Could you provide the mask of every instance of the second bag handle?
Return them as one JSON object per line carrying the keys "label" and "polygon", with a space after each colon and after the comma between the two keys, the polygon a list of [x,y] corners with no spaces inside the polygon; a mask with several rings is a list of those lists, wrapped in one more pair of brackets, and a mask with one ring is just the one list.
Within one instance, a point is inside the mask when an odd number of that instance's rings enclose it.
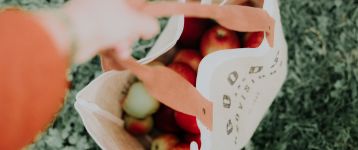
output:
{"label": "second bag handle", "polygon": [[256,32],[261,31],[265,32],[269,45],[273,48],[274,34],[274,30],[275,20],[264,10],[260,8],[256,8],[247,6],[235,5],[225,5],[221,6],[215,5],[203,5],[199,3],[188,3],[166,2],[154,2],[145,4],[141,7],[137,8],[138,9],[146,14],[157,17],[163,17],[177,15],[184,15],[188,17],[206,18],[215,20],[222,26],[235,31],[248,32]]}

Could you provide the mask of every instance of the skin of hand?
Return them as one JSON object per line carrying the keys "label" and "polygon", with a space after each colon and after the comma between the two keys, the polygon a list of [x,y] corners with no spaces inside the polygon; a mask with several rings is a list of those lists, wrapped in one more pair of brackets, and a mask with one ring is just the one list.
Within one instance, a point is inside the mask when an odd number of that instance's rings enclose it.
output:
{"label": "skin of hand", "polygon": [[155,18],[140,12],[135,9],[145,2],[141,0],[72,0],[59,10],[66,18],[69,22],[65,22],[55,13],[47,11],[37,13],[40,22],[48,31],[53,38],[55,42],[62,54],[68,54],[69,52],[72,40],[75,39],[75,43],[77,48],[74,58],[74,63],[81,63],[86,61],[91,58],[103,49],[113,48],[117,49],[115,54],[119,57],[130,57],[130,48],[133,40],[141,38],[148,39],[159,33],[159,25],[157,19]]}

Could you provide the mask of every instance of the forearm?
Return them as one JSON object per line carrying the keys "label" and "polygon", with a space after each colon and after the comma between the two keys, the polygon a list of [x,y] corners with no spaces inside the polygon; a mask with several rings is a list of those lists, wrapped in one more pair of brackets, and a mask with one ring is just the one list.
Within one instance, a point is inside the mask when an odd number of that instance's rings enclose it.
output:
{"label": "forearm", "polygon": [[68,56],[70,52],[71,48],[71,40],[72,36],[69,30],[70,26],[68,20],[67,22],[66,17],[65,15],[58,12],[53,11],[51,12],[42,12],[34,13],[35,18],[37,22],[41,24],[41,25],[46,31],[52,39],[57,49],[57,50],[61,55]]}
{"label": "forearm", "polygon": [[67,60],[66,55],[60,54],[53,39],[41,26],[31,14],[17,11],[6,11],[0,13],[0,66],[1,70],[0,87],[1,102],[0,109],[0,117],[5,124],[0,124],[1,133],[0,138],[0,149],[20,149],[32,141],[36,134],[47,127],[47,123],[51,122],[59,107],[63,102],[66,86],[66,64]]}

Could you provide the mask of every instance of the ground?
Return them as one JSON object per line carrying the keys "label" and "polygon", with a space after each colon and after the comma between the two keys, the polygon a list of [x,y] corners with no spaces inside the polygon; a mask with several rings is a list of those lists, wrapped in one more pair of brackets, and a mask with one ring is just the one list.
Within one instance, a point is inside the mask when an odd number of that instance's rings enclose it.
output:
{"label": "ground", "polygon": [[[283,87],[281,92],[272,105],[270,110],[253,137],[252,148],[260,150],[275,150],[316,149],[339,150],[358,149],[358,20],[358,0],[281,0],[280,7],[285,34],[289,48],[289,71],[286,82]],[[101,73],[97,57],[91,61],[83,65],[73,66],[69,78],[72,82],[72,86],[62,110],[54,123],[37,142],[29,147],[33,149],[99,149],[87,133],[73,107],[74,95],[95,77]],[[19,5],[30,9],[61,6],[64,0],[0,0],[0,6]]]}

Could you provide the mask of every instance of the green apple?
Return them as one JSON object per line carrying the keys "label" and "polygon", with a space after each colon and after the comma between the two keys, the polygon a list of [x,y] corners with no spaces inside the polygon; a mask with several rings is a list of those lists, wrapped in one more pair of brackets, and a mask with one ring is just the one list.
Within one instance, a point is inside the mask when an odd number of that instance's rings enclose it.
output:
{"label": "green apple", "polygon": [[127,95],[126,99],[124,100],[123,107],[124,111],[129,115],[136,118],[142,119],[154,113],[159,109],[160,103],[150,95],[141,82],[135,82],[130,88]]}

